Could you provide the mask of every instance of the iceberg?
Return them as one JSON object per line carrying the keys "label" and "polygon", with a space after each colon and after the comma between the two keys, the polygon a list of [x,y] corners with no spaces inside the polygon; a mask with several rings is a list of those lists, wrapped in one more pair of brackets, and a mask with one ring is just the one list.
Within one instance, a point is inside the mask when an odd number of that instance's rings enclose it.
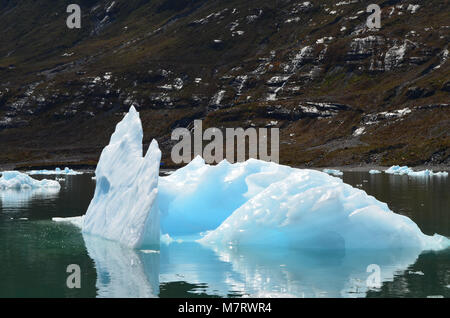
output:
{"label": "iceberg", "polygon": [[415,177],[430,177],[434,176],[439,177],[446,177],[448,176],[448,172],[443,171],[441,172],[434,172],[431,170],[425,169],[427,170],[417,171],[418,172],[414,171],[409,173],[408,176]]}
{"label": "iceberg", "polygon": [[138,112],[132,106],[130,111],[117,126],[108,146],[103,150],[96,171],[97,180],[95,194],[82,221],[82,232],[112,240],[135,249],[159,246],[161,235],[164,243],[196,241],[204,245],[215,246],[251,246],[334,249],[373,249],[412,248],[422,250],[438,250],[450,246],[450,240],[440,235],[426,236],[411,219],[393,212],[383,203],[361,190],[344,183],[341,179],[316,170],[298,169],[254,159],[234,164],[223,161],[216,166],[208,165],[199,156],[186,166],[165,177],[158,177],[161,154],[156,141],[152,142],[144,158],[142,156],[142,127]]}
{"label": "iceberg", "polygon": [[209,232],[198,241],[205,244],[232,245],[256,245],[303,248],[346,249],[371,248],[375,249],[396,248],[419,248],[423,250],[438,250],[450,246],[450,241],[441,235],[428,236],[423,234],[417,225],[409,218],[392,212],[387,205],[366,194],[363,190],[357,189],[345,184],[342,180],[314,170],[302,170],[290,168],[290,172],[286,178],[274,182],[252,197],[235,211],[231,211],[230,215],[219,227]]}
{"label": "iceberg", "polygon": [[2,176],[0,179],[0,190],[19,190],[42,189],[60,189],[60,185],[58,181],[45,179],[41,180],[37,180],[32,178],[26,174],[16,171],[6,171],[2,172]]}
{"label": "iceberg", "polygon": [[142,141],[143,131],[139,115],[133,106],[129,111],[117,125],[108,145],[103,149],[95,172],[96,178],[96,187],[94,196],[83,219],[82,231],[111,240],[117,241],[130,248],[140,248],[144,246],[159,246],[160,231],[159,214],[157,201],[159,170],[161,155],[157,142],[153,140],[144,158]]}
{"label": "iceberg", "polygon": [[59,222],[73,225],[81,229],[83,225],[83,222],[84,216],[80,216],[78,217],[68,217],[64,218],[56,217],[52,218],[52,221],[57,222]]}
{"label": "iceberg", "polygon": [[302,170],[267,162],[251,159],[246,162],[233,164],[223,161],[216,166],[208,165],[198,156],[194,161],[169,176],[160,178],[159,189],[162,233],[174,238],[193,237],[204,234],[198,241],[203,244],[214,245],[256,245],[304,248],[374,248],[378,249],[385,248],[413,247],[423,249],[440,249],[449,245],[449,240],[439,235],[431,236],[424,235],[415,223],[407,217],[393,213],[386,204],[379,201],[365,192],[345,184],[342,180],[314,170]]}
{"label": "iceberg", "polygon": [[342,176],[343,174],[344,173],[339,170],[331,169],[323,169],[323,172],[331,175],[338,176]]}
{"label": "iceberg", "polygon": [[447,177],[449,173],[444,171],[440,172],[434,172],[431,170],[414,171],[414,170],[406,166],[401,167],[397,165],[395,165],[386,170],[385,173],[397,175],[407,175],[413,177],[429,177],[433,176],[442,177]]}
{"label": "iceberg", "polygon": [[395,165],[389,168],[390,169],[385,170],[385,173],[389,174],[400,175],[404,175],[414,171],[412,169],[406,166],[401,166]]}
{"label": "iceberg", "polygon": [[273,163],[265,162],[252,159],[242,163],[231,164],[226,161],[222,161],[216,166],[206,165],[204,160],[200,157],[196,157],[191,163],[168,176],[159,178],[159,205],[161,213],[161,227],[162,233],[175,237],[191,236],[199,233],[217,228],[232,212],[240,207],[252,197],[260,192],[272,183],[284,179],[290,172],[291,168]]}
{"label": "iceberg", "polygon": [[380,174],[381,172],[381,171],[373,169],[369,171],[369,174]]}
{"label": "iceberg", "polygon": [[73,175],[84,174],[81,172],[77,172],[67,167],[63,170],[59,169],[61,168],[57,168],[54,170],[45,170],[47,169],[41,170],[32,170],[27,172],[27,174],[32,175]]}
{"label": "iceberg", "polygon": [[26,206],[35,198],[44,198],[49,199],[57,196],[61,187],[58,181],[50,180],[37,180],[32,178],[26,174],[16,171],[7,171],[2,173],[0,180],[0,197],[1,207],[5,210],[21,208]]}

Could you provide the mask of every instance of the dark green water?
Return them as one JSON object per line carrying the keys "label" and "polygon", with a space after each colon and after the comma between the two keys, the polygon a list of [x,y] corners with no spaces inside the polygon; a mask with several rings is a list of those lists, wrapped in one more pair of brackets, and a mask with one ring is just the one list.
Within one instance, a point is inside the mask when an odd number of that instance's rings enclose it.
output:
{"label": "dark green water", "polygon": [[[406,250],[337,252],[333,251],[299,251],[275,250],[269,251],[248,250],[210,249],[195,243],[175,243],[168,246],[162,245],[160,252],[130,250],[108,241],[84,235],[74,226],[50,221],[52,217],[78,216],[85,213],[95,188],[95,182],[90,175],[66,176],[59,193],[47,195],[34,192],[0,192],[1,207],[0,212],[0,297],[238,297],[242,296],[347,297],[418,297],[437,296],[450,297],[450,250],[420,253]],[[392,210],[411,217],[427,235],[437,233],[450,236],[449,216],[450,212],[450,178],[410,178],[406,176],[374,175],[357,172],[344,173],[343,181],[363,189],[383,202],[387,202]],[[72,263],[81,267],[81,289],[70,289],[66,286],[67,268]],[[369,274],[366,270],[371,263],[381,267],[382,284],[380,288],[367,288],[366,281]]]}

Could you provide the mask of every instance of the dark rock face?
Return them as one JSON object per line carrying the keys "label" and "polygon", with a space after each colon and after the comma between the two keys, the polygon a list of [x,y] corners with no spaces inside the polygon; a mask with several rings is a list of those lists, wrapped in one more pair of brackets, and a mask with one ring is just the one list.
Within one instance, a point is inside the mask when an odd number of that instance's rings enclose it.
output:
{"label": "dark rock face", "polygon": [[450,89],[448,51],[450,32],[448,25],[448,2],[436,0],[420,3],[419,7],[411,9],[408,1],[374,1],[382,7],[382,29],[373,31],[366,27],[366,6],[358,1],[284,1],[262,0],[255,1],[183,0],[127,1],[98,0],[80,1],[82,12],[82,29],[70,30],[65,27],[66,8],[63,2],[24,0],[0,2],[0,127],[1,163],[31,163],[68,161],[94,163],[122,114],[133,105],[140,111],[144,126],[146,143],[156,137],[162,146],[165,161],[169,161],[171,129],[182,126],[189,127],[195,119],[204,119],[205,126],[224,127],[280,127],[281,161],[288,164],[331,165],[364,163],[391,164],[411,164],[444,161],[450,145],[448,107]]}
{"label": "dark rock face", "polygon": [[427,88],[415,87],[411,87],[407,90],[406,95],[407,97],[411,99],[417,99],[419,98],[432,96],[434,94],[434,90],[429,89]]}
{"label": "dark rock face", "polygon": [[446,92],[450,92],[450,81],[448,81],[444,83],[441,89],[441,90]]}

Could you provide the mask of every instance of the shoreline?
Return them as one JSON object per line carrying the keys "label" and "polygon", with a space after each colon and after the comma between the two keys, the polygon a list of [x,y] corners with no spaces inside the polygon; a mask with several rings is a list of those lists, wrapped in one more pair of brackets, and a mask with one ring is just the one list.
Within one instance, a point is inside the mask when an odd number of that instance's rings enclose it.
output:
{"label": "shoreline", "polygon": [[[59,161],[53,163],[52,162],[35,164],[31,163],[28,164],[23,162],[15,164],[0,164],[0,171],[16,170],[22,172],[32,170],[53,170],[58,167],[62,169],[66,167],[79,171],[86,172],[95,172],[96,165],[91,162],[87,163],[81,161],[75,162],[69,162]],[[290,167],[301,169],[308,169],[321,171],[324,169],[332,169],[339,170],[343,172],[365,172],[371,170],[378,170],[383,172],[392,166],[382,166],[375,164],[351,164],[353,165],[341,166],[324,166],[319,167],[303,165],[294,165]],[[450,172],[450,165],[440,164],[435,164],[433,165],[428,165],[408,166],[416,171],[429,170],[433,170],[434,172],[443,171]],[[166,166],[162,165],[160,169],[163,172],[175,171],[185,166]],[[405,166],[402,164],[396,164],[400,166]]]}

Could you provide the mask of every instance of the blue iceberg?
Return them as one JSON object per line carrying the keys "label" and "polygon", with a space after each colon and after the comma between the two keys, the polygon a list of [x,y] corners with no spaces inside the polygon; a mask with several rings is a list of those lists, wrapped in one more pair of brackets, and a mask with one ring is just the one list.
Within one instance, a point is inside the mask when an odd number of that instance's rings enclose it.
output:
{"label": "blue iceberg", "polygon": [[446,177],[448,176],[448,172],[444,171],[440,172],[434,172],[431,170],[414,171],[413,169],[406,166],[402,166],[394,165],[385,171],[385,173],[389,174],[398,175],[407,175],[411,177],[430,177],[434,176],[441,177]]}
{"label": "blue iceberg", "polygon": [[364,192],[346,184],[340,179],[319,171],[295,168],[251,159],[246,162],[231,164],[225,161],[214,166],[205,164],[204,160],[198,157],[186,166],[165,177],[158,177],[161,154],[156,141],[152,142],[144,158],[142,154],[142,128],[138,112],[132,107],[129,112],[117,126],[109,144],[103,151],[96,171],[97,183],[94,197],[82,222],[83,232],[106,238],[136,249],[158,246],[161,235],[176,241],[196,241],[207,246],[249,246],[332,249],[378,249],[411,248],[419,250],[438,250],[450,246],[449,238],[438,235],[430,236],[423,234],[417,225],[409,218],[392,212],[387,205]]}
{"label": "blue iceberg", "polygon": [[323,169],[323,172],[331,175],[338,176],[342,176],[343,174],[343,172],[339,170],[333,169]]}
{"label": "blue iceberg", "polygon": [[32,178],[26,174],[16,171],[6,171],[1,173],[2,175],[0,179],[0,190],[22,190],[39,189],[43,190],[48,189],[60,189],[60,185],[58,181],[45,179],[41,180],[37,180]]}
{"label": "blue iceberg", "polygon": [[66,168],[62,170],[59,168],[55,168],[55,170],[49,170],[45,169],[41,170],[32,170],[27,172],[27,174],[32,175],[75,175],[82,174],[84,173],[80,172],[74,170],[67,167],[64,167]]}

